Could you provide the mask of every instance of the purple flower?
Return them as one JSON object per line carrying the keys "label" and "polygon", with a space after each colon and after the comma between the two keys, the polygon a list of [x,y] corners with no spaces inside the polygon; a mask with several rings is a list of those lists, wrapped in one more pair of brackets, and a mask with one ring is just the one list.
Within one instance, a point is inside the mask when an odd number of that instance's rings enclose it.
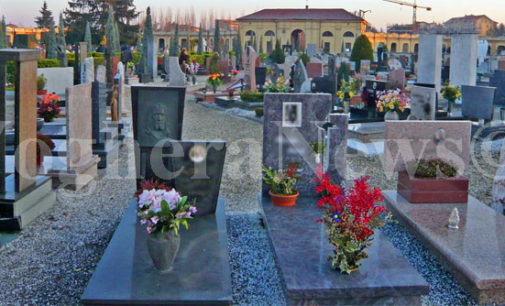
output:
{"label": "purple flower", "polygon": [[189,209],[192,214],[195,214],[197,212],[197,208],[194,206],[190,206],[190,208]]}
{"label": "purple flower", "polygon": [[159,219],[157,216],[153,216],[150,220],[151,220],[151,222],[155,225],[158,223]]}

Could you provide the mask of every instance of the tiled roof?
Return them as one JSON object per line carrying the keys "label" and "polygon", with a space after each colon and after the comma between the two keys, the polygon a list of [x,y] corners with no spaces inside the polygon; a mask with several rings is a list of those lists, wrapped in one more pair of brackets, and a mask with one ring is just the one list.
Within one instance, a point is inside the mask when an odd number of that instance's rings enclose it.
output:
{"label": "tiled roof", "polygon": [[463,21],[474,22],[481,18],[485,18],[491,20],[493,23],[494,21],[487,16],[485,15],[466,15],[462,17],[454,17],[445,22],[447,23],[446,24]]}
{"label": "tiled roof", "polygon": [[312,9],[264,9],[249,15],[244,16],[237,19],[239,21],[268,20],[327,20],[350,21],[364,21],[363,19],[343,9]]}

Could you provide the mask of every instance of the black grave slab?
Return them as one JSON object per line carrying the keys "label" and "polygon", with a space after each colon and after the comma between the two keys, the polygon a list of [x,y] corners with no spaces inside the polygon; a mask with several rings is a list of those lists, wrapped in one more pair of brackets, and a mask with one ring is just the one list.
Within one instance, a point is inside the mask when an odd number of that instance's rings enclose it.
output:
{"label": "black grave slab", "polygon": [[227,246],[227,236],[224,201],[220,199],[216,214],[196,218],[190,221],[189,230],[181,230],[181,240],[180,249],[174,263],[173,271],[163,274],[159,273],[155,268],[147,252],[146,240],[147,236],[145,229],[140,226],[136,219],[136,201],[133,199],[96,269],[81,299],[84,305],[95,304],[105,305],[112,304],[142,304],[146,305],[159,304],[173,305],[184,304],[232,304],[231,276]]}
{"label": "black grave slab", "polygon": [[[196,200],[196,204],[198,211],[197,215],[215,214],[216,207],[218,200],[222,175],[226,153],[226,143],[222,142],[202,141],[167,141],[163,146],[151,148],[140,147],[140,154],[136,154],[137,160],[138,169],[142,169],[137,174],[138,182],[144,179],[155,179],[165,182],[190,198]],[[196,162],[191,159],[192,152],[194,152],[194,148],[202,148],[206,151],[205,160],[201,162]]]}
{"label": "black grave slab", "polygon": [[276,261],[284,281],[288,304],[296,305],[311,304],[326,304],[353,305],[376,304],[407,305],[420,304],[420,296],[428,294],[429,290],[428,284],[381,232],[377,231],[372,246],[368,249],[369,258],[364,260],[359,270],[349,275],[344,275],[332,270],[327,260],[332,251],[332,247],[328,242],[325,232],[325,224],[317,223],[316,219],[321,218],[321,212],[316,208],[317,198],[299,198],[294,207],[277,207],[272,205],[269,198],[264,198],[260,196],[268,230],[274,250]]}

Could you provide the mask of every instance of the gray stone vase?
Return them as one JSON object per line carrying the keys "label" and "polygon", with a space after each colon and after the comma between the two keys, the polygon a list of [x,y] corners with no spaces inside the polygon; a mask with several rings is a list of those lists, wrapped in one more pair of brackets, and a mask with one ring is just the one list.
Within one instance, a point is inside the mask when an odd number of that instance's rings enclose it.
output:
{"label": "gray stone vase", "polygon": [[386,120],[399,120],[399,116],[397,112],[395,111],[391,111],[393,112],[386,112],[384,118]]}
{"label": "gray stone vase", "polygon": [[180,243],[180,236],[175,233],[175,231],[170,231],[163,233],[156,233],[148,236],[147,242],[147,246],[149,254],[152,260],[155,267],[161,272],[167,272],[171,271],[174,261],[179,249]]}

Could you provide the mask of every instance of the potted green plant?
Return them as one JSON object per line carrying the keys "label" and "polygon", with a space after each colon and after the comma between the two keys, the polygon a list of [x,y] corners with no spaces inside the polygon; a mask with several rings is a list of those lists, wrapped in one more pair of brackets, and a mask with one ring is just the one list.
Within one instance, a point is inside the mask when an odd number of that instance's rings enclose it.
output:
{"label": "potted green plant", "polygon": [[263,177],[264,182],[270,187],[269,194],[271,198],[272,203],[277,206],[285,207],[294,206],[299,195],[299,192],[294,189],[298,178],[296,172],[297,168],[297,164],[292,164],[289,168],[285,169],[278,170],[274,170],[270,167],[268,168],[264,166],[263,167],[264,176]]}
{"label": "potted green plant", "polygon": [[325,146],[323,142],[313,142],[310,144],[315,158],[315,162],[318,164],[320,164],[322,160],[322,155],[324,152]]}
{"label": "potted green plant", "polygon": [[392,215],[386,211],[385,207],[379,204],[384,200],[381,191],[376,188],[370,188],[367,182],[369,178],[367,177],[355,180],[354,186],[345,192],[341,187],[332,183],[330,177],[327,173],[323,173],[322,168],[319,168],[316,180],[317,185],[316,191],[321,197],[316,206],[323,211],[322,219],[318,220],[326,225],[329,243],[334,247],[333,254],[327,259],[331,264],[331,268],[347,274],[357,271],[363,259],[368,258],[367,248],[370,247],[374,237],[375,230],[382,227],[391,220]]}
{"label": "potted green plant", "polygon": [[197,211],[196,207],[189,202],[186,196],[182,196],[174,189],[164,187],[159,189],[143,189],[137,198],[138,202],[138,214],[141,224],[145,226],[148,233],[147,248],[154,265],[160,272],[167,272],[171,270],[179,249],[180,243],[179,229],[183,225],[187,230],[189,226],[188,221]]}
{"label": "potted green plant", "polygon": [[45,85],[46,87],[47,80],[44,76],[43,74],[42,74],[37,77],[37,95],[45,95],[47,94],[47,90],[45,90]]}

